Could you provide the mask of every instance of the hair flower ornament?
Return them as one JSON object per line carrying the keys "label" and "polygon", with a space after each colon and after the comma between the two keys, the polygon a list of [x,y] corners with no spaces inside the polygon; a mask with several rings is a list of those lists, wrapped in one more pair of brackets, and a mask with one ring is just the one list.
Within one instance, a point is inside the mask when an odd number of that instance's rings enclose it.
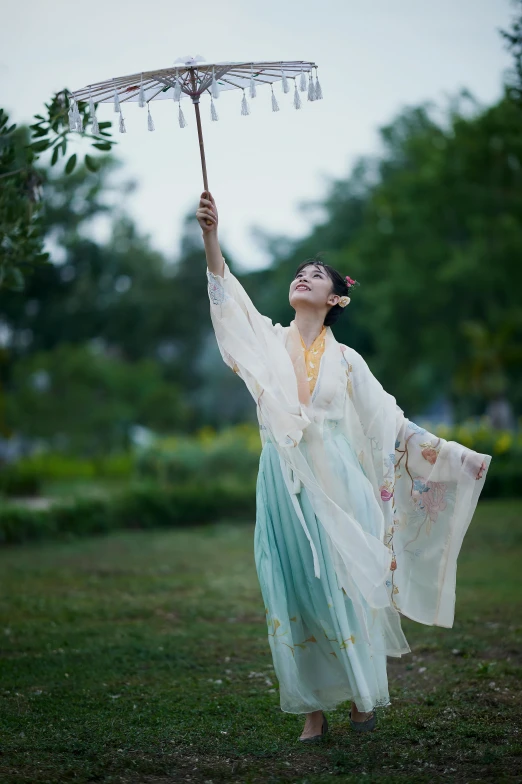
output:
{"label": "hair flower ornament", "polygon": [[[346,285],[349,291],[351,291],[355,287],[360,285],[359,282],[353,279],[349,275],[345,276]],[[350,302],[350,296],[342,296],[339,301],[339,306],[343,308]]]}

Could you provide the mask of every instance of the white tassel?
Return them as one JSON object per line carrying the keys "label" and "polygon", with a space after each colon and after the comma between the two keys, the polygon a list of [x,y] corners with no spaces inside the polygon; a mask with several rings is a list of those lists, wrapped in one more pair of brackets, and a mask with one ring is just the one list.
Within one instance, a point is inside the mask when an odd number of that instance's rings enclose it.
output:
{"label": "white tassel", "polygon": [[180,128],[184,128],[187,124],[184,117],[181,107],[181,103],[179,103],[179,116],[178,114]]}
{"label": "white tassel", "polygon": [[114,96],[114,111],[119,113],[120,109],[120,105],[118,93],[116,88],[115,87]]}
{"label": "white tassel", "polygon": [[181,94],[182,92],[178,74],[178,69],[176,69],[175,78],[174,90],[173,95],[173,100],[176,101],[180,101],[181,99]]}
{"label": "white tassel", "polygon": [[219,88],[217,81],[215,77],[215,72],[213,67],[212,74],[211,94],[212,98],[218,98],[220,93]]}
{"label": "white tassel", "polygon": [[295,78],[294,82],[295,86],[294,93],[294,106],[296,110],[301,108],[301,102],[297,87],[297,81]]}
{"label": "white tassel", "polygon": [[150,113],[150,106],[148,106],[148,130],[150,131],[154,131],[155,129],[154,123]]}
{"label": "white tassel", "polygon": [[119,132],[122,133],[126,133],[126,129],[124,120],[120,107],[120,113],[119,128]]}
{"label": "white tassel", "polygon": [[250,82],[249,89],[250,97],[255,99],[256,95],[256,85],[253,73],[253,69],[251,65]]}
{"label": "white tassel", "polygon": [[313,75],[311,70],[309,74],[308,87],[308,100],[310,101],[314,101],[315,99],[315,86],[313,80]]}
{"label": "white tassel", "polygon": [[300,77],[300,89],[302,92],[306,91],[307,87],[306,81],[306,77],[304,72],[302,68],[301,70]]}
{"label": "white tassel", "polygon": [[241,115],[248,115],[250,114],[249,107],[244,90],[243,88],[243,96],[241,104]]}
{"label": "white tassel", "polygon": [[140,108],[144,108],[146,104],[145,91],[144,92],[143,81],[143,74],[141,74],[140,84],[139,97],[139,106]]}
{"label": "white tassel", "polygon": [[83,133],[84,128],[83,127],[83,120],[82,116],[78,113],[76,118],[77,124],[77,125],[76,129],[78,133]]}
{"label": "white tassel", "polygon": [[318,79],[317,68],[316,70],[316,74],[315,93],[315,100],[319,100],[324,98],[323,97],[322,90]]}
{"label": "white tassel", "polygon": [[77,113],[78,111],[74,97],[70,103],[68,115],[69,119],[69,125],[70,131],[77,131]]}
{"label": "white tassel", "polygon": [[286,74],[283,69],[281,69],[282,77],[282,87],[283,93],[288,93],[290,89],[287,78]]}
{"label": "white tassel", "polygon": [[214,121],[218,121],[218,117],[214,102],[212,96],[211,99],[211,120]]}
{"label": "white tassel", "polygon": [[92,95],[90,95],[89,100],[89,105],[90,115],[92,122],[92,133],[97,135],[99,132],[99,127],[98,122],[95,111],[95,107]]}
{"label": "white tassel", "polygon": [[279,107],[272,87],[271,86],[272,92],[272,111],[275,112],[279,111]]}

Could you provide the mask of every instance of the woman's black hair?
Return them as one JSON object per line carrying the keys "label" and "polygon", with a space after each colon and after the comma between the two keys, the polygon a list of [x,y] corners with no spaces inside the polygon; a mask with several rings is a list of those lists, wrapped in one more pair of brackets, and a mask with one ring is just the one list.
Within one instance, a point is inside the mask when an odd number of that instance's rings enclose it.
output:
{"label": "woman's black hair", "polygon": [[[345,277],[339,273],[336,269],[325,263],[320,257],[321,254],[316,254],[315,257],[307,259],[299,264],[294,276],[294,279],[301,270],[306,266],[310,264],[317,264],[324,268],[324,269],[329,276],[332,282],[332,293],[342,296],[348,296],[349,292],[349,287]],[[329,308],[324,321],[324,326],[330,326],[336,322],[345,309],[339,305],[335,305]]]}

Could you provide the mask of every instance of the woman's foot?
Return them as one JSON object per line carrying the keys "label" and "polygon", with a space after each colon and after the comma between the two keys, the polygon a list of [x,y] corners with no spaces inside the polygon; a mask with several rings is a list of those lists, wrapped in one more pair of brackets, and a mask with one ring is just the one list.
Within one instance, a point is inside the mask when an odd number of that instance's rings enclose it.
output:
{"label": "woman's foot", "polygon": [[364,713],[357,709],[357,705],[352,701],[352,711],[349,717],[354,721],[367,721],[373,715],[373,711],[367,711]]}
{"label": "woman's foot", "polygon": [[299,739],[304,739],[322,734],[323,720],[324,716],[322,710],[318,710],[311,713],[306,714],[306,722],[302,733]]}
{"label": "woman's foot", "polygon": [[356,705],[352,701],[351,710],[351,719],[356,722],[363,722],[368,720],[372,715],[374,711],[365,712],[361,712],[358,710]]}
{"label": "woman's foot", "polygon": [[350,723],[353,729],[358,732],[364,732],[373,731],[376,726],[376,718],[375,711],[362,712],[358,710],[356,705],[353,702],[350,714]]}

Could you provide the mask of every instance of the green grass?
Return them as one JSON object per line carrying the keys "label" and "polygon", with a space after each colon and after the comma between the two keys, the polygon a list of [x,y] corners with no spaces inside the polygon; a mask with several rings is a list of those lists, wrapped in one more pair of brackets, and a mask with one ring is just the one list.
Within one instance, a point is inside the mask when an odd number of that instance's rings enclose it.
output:
{"label": "green grass", "polygon": [[456,620],[452,630],[423,626],[403,618],[403,627],[413,653],[388,662],[392,706],[378,710],[378,730],[358,737],[348,726],[349,703],[329,713],[331,734],[324,745],[302,748],[297,741],[305,718],[281,712],[268,642],[264,610],[253,559],[253,524],[225,523],[169,532],[123,532],[104,537],[8,548],[0,553],[1,736],[0,782],[7,782],[295,782],[342,782],[522,781],[521,689],[522,633],[522,502],[481,502],[459,556]]}

